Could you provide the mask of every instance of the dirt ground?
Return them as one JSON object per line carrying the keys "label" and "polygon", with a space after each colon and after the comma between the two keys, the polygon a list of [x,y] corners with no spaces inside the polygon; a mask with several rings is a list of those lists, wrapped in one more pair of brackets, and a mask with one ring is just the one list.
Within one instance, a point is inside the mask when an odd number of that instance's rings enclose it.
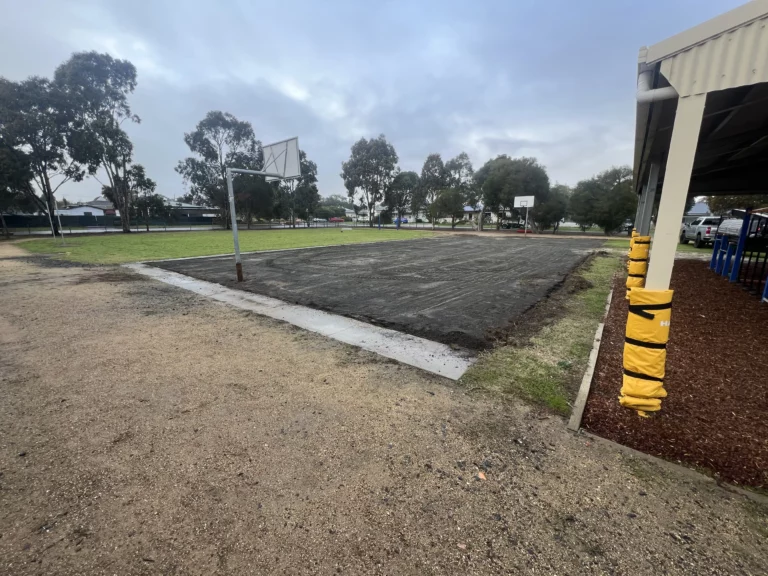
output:
{"label": "dirt ground", "polygon": [[495,331],[517,318],[547,294],[594,249],[602,245],[602,240],[563,241],[558,238],[525,239],[521,237],[484,236],[456,233],[434,238],[381,243],[356,244],[247,254],[243,256],[244,282],[236,282],[231,256],[177,260],[153,263],[158,267],[208,281],[357,319],[447,344],[474,349],[483,349],[492,346]]}
{"label": "dirt ground", "polygon": [[768,382],[765,375],[765,361],[768,349],[768,307],[737,284],[732,284],[709,269],[707,261],[689,259],[676,261],[670,286],[674,291],[665,380],[668,397],[662,401],[662,410],[647,419],[640,418],[632,411],[618,406],[617,391],[622,380],[624,339],[628,312],[624,275],[617,277],[583,421],[584,426],[597,434],[651,454],[709,469],[726,481],[768,489]]}
{"label": "dirt ground", "polygon": [[0,246],[0,575],[175,574],[764,574],[768,561],[766,508],[697,475],[630,457],[610,445],[567,433],[560,418],[465,391],[451,382],[262,317],[243,312],[115,268],[81,268],[25,256],[11,244]]}

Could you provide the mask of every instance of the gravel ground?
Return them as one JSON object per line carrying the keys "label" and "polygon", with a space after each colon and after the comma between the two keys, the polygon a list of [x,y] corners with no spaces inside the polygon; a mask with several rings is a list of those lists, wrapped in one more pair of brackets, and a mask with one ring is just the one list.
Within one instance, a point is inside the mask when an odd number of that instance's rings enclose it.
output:
{"label": "gravel ground", "polygon": [[273,321],[239,311],[114,268],[43,267],[21,258],[13,245],[0,244],[0,515],[0,574],[655,574],[764,574],[768,561],[764,508],[699,476],[629,457],[610,445],[567,433],[560,418],[465,392],[453,383]]}

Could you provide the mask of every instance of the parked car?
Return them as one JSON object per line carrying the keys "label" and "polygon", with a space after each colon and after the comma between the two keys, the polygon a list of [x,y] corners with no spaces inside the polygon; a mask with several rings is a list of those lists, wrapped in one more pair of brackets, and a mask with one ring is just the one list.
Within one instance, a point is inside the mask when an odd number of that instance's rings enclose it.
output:
{"label": "parked car", "polygon": [[336,223],[343,222],[344,222],[344,218],[340,217],[332,217],[327,221]]}
{"label": "parked car", "polygon": [[405,218],[405,217],[401,219],[395,217],[394,224],[407,224],[408,222],[408,218]]}
{"label": "parked car", "polygon": [[685,244],[693,240],[695,248],[700,248],[712,243],[716,234],[719,225],[721,220],[719,217],[700,217],[687,224],[684,224],[681,230],[680,243]]}
{"label": "parked car", "polygon": [[[519,222],[518,222],[504,221],[506,222],[502,222],[501,227],[503,229],[523,229],[525,225]],[[529,228],[530,230],[530,225]]]}

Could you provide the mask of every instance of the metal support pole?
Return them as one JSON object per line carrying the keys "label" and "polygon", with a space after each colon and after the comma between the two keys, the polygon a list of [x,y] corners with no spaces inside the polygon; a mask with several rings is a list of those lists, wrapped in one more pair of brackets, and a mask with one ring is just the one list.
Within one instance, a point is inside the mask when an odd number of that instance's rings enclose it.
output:
{"label": "metal support pole", "polygon": [[647,197],[647,192],[648,188],[647,185],[644,185],[641,193],[638,200],[635,218],[633,222],[633,227],[637,230],[642,217],[644,205],[646,201]]}
{"label": "metal support pole", "polygon": [[744,217],[736,249],[734,264],[730,274],[729,281],[733,283],[738,281],[742,256],[751,223],[751,208],[747,208]]}
{"label": "metal support pole", "polygon": [[644,192],[645,200],[643,203],[643,210],[640,216],[640,221],[634,223],[639,235],[644,236],[650,235],[650,223],[656,196],[657,187],[660,170],[660,165],[657,161],[650,164],[648,182]]}
{"label": "metal support pole", "polygon": [[528,207],[526,204],[526,214],[524,228],[524,237],[527,236],[527,232],[528,214]]}
{"label": "metal support pole", "polygon": [[698,94],[679,98],[671,140],[664,179],[664,189],[660,203],[645,287],[650,290],[668,290],[676,251],[680,235],[680,228],[690,185],[691,176],[706,98],[706,94]]}
{"label": "metal support pole", "polygon": [[280,174],[267,172],[233,168],[226,168],[226,175],[231,216],[231,221],[234,243],[237,280],[239,282],[243,281],[243,277],[236,217],[232,178],[232,173],[247,174],[278,178],[282,179],[284,177]]}
{"label": "metal support pole", "polygon": [[243,276],[237,225],[233,187],[231,169],[227,167],[226,173],[230,211],[232,231],[233,235],[235,256],[235,262],[237,279],[238,283],[243,281]]}

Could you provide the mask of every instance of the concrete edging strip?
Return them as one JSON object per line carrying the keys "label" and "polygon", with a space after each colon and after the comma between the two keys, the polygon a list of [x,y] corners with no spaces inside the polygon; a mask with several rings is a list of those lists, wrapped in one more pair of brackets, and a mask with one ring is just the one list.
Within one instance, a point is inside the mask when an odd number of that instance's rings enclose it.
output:
{"label": "concrete edging strip", "polygon": [[581,425],[581,422],[590,390],[603,332],[605,321],[609,311],[612,299],[613,289],[613,284],[611,284],[611,289],[608,295],[604,314],[602,320],[597,328],[593,342],[593,346],[589,357],[586,368],[574,405],[571,416],[567,425],[568,430],[578,431]]}
{"label": "concrete edging strip", "polygon": [[127,269],[171,285],[176,286],[233,306],[267,316],[398,361],[453,380],[458,380],[475,360],[453,350],[447,345],[345,317],[248,292],[232,289],[213,283],[195,279],[188,276],[139,263],[122,265]]}

